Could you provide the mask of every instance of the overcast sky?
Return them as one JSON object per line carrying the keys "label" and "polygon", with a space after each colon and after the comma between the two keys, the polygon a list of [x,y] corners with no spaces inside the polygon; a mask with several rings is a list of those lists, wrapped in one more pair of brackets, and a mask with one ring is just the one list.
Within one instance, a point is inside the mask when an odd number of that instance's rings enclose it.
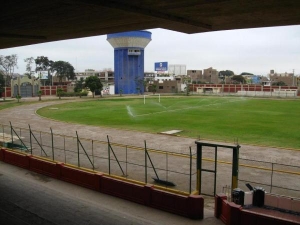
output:
{"label": "overcast sky", "polygon": [[[210,67],[220,70],[232,70],[236,74],[243,72],[250,72],[259,75],[267,75],[272,68],[275,72],[282,73],[286,72],[292,73],[294,69],[296,75],[300,75],[300,26],[287,26],[280,27],[249,29],[213,32],[194,34],[187,34],[161,29],[153,29],[149,30],[152,34],[152,40],[145,49],[145,71],[150,72],[154,71],[154,62],[167,62],[170,64],[184,64],[188,70],[201,70]],[[114,61],[113,48],[106,40],[106,35],[92,37],[54,42],[0,50],[0,54],[5,56],[13,54],[17,54],[18,58],[18,68],[14,71],[22,74],[26,72],[26,65],[23,59],[31,57],[45,56],[54,61],[62,60],[71,63],[78,72],[88,69],[102,70],[106,68],[114,69]]]}

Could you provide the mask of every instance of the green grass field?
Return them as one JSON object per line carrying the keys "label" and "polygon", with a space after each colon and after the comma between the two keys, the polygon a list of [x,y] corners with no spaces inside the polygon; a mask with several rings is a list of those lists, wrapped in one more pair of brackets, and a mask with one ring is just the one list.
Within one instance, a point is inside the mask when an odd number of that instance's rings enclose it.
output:
{"label": "green grass field", "polygon": [[135,130],[154,133],[176,129],[177,130],[183,130],[179,135],[195,138],[207,139],[230,142],[233,143],[236,138],[242,144],[252,144],[292,148],[300,149],[300,100],[264,99],[258,99],[238,97],[162,97],[160,103],[157,97],[147,97],[145,105],[142,95],[140,98],[127,98],[103,99],[80,102],[69,103],[43,108],[37,111],[40,115],[58,120],[83,124]]}

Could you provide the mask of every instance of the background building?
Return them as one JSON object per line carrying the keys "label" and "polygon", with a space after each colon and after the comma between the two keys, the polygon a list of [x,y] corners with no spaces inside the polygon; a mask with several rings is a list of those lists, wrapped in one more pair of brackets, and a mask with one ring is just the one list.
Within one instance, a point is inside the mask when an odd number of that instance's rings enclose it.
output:
{"label": "background building", "polygon": [[297,80],[294,75],[294,73],[286,73],[288,72],[282,73],[277,73],[273,70],[270,70],[270,72],[269,77],[272,84],[273,85],[281,85],[292,86],[296,86],[297,82],[296,82]]}
{"label": "background building", "polygon": [[189,76],[191,80],[191,83],[199,83],[201,82],[202,84],[203,80],[202,70],[187,70],[187,76]]}
{"label": "background building", "polygon": [[219,82],[218,72],[217,70],[212,68],[211,66],[210,68],[206,69],[203,70],[203,79],[205,83],[211,83],[218,84]]}

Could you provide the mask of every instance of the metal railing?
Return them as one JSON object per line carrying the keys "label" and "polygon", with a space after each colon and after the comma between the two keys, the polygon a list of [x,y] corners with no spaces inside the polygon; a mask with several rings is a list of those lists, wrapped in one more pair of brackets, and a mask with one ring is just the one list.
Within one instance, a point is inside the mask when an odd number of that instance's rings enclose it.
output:
{"label": "metal railing", "polygon": [[196,182],[196,157],[191,148],[184,153],[174,152],[148,148],[145,140],[144,143],[144,148],[140,147],[111,142],[112,138],[108,136],[106,141],[88,139],[80,137],[76,130],[76,136],[71,136],[55,134],[50,127],[49,132],[33,130],[30,125],[26,128],[16,127],[10,123],[10,126],[4,125],[0,125],[0,139],[3,147],[5,147],[30,154],[47,158],[51,160],[60,162],[113,175],[120,176],[124,178],[145,183],[152,183],[156,185],[170,188],[187,193],[191,193],[195,190]]}
{"label": "metal railing", "polygon": [[[34,130],[29,126],[26,128],[16,127],[11,124],[9,126],[0,124],[0,145],[12,149],[30,154],[47,158],[51,160],[61,162],[88,169],[122,177],[125,179],[132,180],[144,183],[151,183],[187,193],[192,193],[196,188],[197,179],[196,158],[196,148],[191,147],[182,153],[149,148],[144,140],[144,147],[141,147],[112,142],[112,137],[107,136],[107,140],[95,140],[83,138],[76,131],[75,136],[71,136],[55,134],[50,127],[49,132],[45,132]],[[296,197],[300,197],[300,166],[260,161],[258,160],[239,158],[239,187],[246,187],[243,185],[247,183],[262,186],[267,192]],[[221,192],[225,184],[230,184],[231,174],[230,170],[231,166],[231,161],[217,160],[219,174],[217,174],[217,192]],[[207,149],[208,155],[203,160],[205,168],[210,168],[214,166],[210,149]],[[203,176],[208,176],[204,189],[209,193],[212,189],[212,179],[207,173]]]}
{"label": "metal railing", "polygon": [[300,181],[299,183],[300,175],[300,166],[283,164],[281,163],[269,162],[258,160],[239,158],[239,183],[241,187],[244,184],[249,183],[253,186],[260,186],[264,188],[267,192],[276,194],[293,196],[294,197],[300,197]]}

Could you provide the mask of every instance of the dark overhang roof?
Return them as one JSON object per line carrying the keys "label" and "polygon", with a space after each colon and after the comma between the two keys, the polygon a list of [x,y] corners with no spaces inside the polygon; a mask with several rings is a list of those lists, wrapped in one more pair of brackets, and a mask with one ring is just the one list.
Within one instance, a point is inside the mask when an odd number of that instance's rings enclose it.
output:
{"label": "dark overhang roof", "polygon": [[64,0],[60,1],[56,0],[25,0],[10,0],[2,2],[0,13],[0,49],[46,42],[92,36],[135,30],[141,30],[155,28],[162,28],[187,33],[195,33],[234,29],[264,27],[290,25],[296,25],[300,24],[300,1],[292,0],[132,0],[128,1],[120,0]]}

